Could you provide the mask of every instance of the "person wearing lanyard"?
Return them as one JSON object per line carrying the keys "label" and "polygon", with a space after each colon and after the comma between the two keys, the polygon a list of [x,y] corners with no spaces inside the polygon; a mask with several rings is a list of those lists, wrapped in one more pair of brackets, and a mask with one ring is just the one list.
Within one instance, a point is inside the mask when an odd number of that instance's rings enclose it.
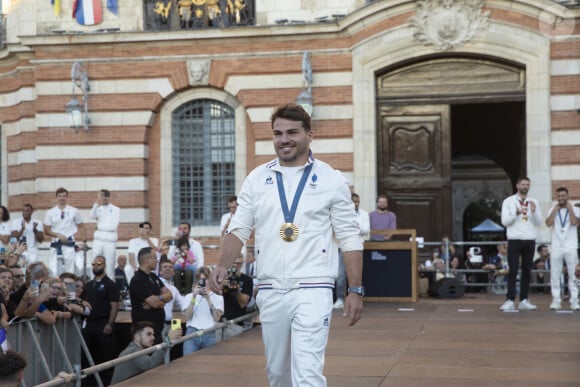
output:
{"label": "person wearing lanyard", "polygon": [[300,105],[284,105],[272,114],[273,144],[278,158],[253,170],[244,182],[238,197],[238,207],[222,240],[218,264],[211,276],[211,287],[219,293],[228,270],[239,255],[241,248],[255,229],[255,256],[257,267],[258,294],[256,300],[260,314],[270,386],[326,386],[326,379],[323,374],[325,352],[332,315],[334,283],[338,272],[338,246],[342,250],[350,287],[345,302],[343,316],[348,317],[351,326],[360,319],[363,307],[362,266],[362,254],[363,246],[348,183],[340,172],[312,156],[310,146],[313,136],[310,117]]}
{"label": "person wearing lanyard", "polygon": [[550,211],[545,221],[546,225],[552,229],[551,237],[552,245],[550,260],[550,281],[552,297],[552,301],[550,305],[550,309],[555,310],[561,309],[561,297],[560,280],[564,261],[566,264],[568,275],[568,286],[570,297],[570,309],[575,310],[579,310],[580,306],[578,302],[578,290],[575,281],[575,268],[578,262],[578,255],[577,251],[578,241],[578,236],[577,229],[580,222],[580,209],[573,206],[568,200],[568,189],[565,187],[560,187],[556,189],[557,203]]}

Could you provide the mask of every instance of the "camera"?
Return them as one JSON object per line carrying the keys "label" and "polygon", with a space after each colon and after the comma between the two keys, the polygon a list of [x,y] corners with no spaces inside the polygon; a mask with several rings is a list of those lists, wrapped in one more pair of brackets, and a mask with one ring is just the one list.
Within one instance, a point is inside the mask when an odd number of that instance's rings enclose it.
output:
{"label": "camera", "polygon": [[239,288],[236,276],[237,270],[236,266],[234,265],[229,268],[227,272],[227,277],[225,282],[224,280],[224,284],[223,286],[224,290],[230,290],[234,289],[236,290]]}

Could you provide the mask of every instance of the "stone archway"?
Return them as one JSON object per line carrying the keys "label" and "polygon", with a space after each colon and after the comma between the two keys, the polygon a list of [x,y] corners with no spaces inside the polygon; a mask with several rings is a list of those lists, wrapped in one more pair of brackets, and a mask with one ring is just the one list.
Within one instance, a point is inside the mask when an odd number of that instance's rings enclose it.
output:
{"label": "stone archway", "polygon": [[377,117],[377,93],[376,89],[377,75],[386,69],[400,67],[421,57],[470,55],[510,62],[525,70],[522,81],[525,81],[525,134],[532,134],[533,142],[529,140],[523,144],[525,150],[526,164],[531,166],[526,173],[534,183],[534,195],[540,202],[542,207],[547,208],[551,202],[551,174],[549,162],[539,163],[536,159],[550,157],[550,108],[548,102],[550,97],[549,80],[550,73],[549,40],[539,32],[513,25],[491,20],[489,29],[481,39],[445,54],[431,47],[421,45],[414,40],[413,31],[409,26],[380,32],[357,45],[353,51],[353,100],[357,102],[353,106],[354,177],[353,181],[357,191],[366,193],[362,206],[372,209],[379,178],[377,166],[378,133],[380,121]]}

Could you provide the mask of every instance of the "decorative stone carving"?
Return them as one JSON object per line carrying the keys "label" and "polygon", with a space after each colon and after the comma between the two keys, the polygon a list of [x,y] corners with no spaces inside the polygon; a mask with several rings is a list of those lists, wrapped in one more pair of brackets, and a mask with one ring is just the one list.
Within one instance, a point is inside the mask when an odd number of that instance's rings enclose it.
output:
{"label": "decorative stone carving", "polygon": [[488,28],[489,22],[489,11],[482,12],[484,0],[419,0],[417,3],[417,10],[415,15],[409,19],[409,22],[415,30],[414,35],[414,39],[427,45],[432,45],[441,50],[447,50],[461,46],[477,37],[480,33]]}
{"label": "decorative stone carving", "polygon": [[209,74],[210,60],[199,60],[195,61],[187,61],[189,80],[190,85],[194,86],[201,85],[208,85],[209,81],[208,76]]}

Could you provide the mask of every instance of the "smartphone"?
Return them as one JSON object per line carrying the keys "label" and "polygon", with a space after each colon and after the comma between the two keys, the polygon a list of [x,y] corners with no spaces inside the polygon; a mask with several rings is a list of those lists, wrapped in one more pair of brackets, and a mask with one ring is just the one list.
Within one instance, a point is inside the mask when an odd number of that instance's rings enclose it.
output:
{"label": "smartphone", "polygon": [[201,279],[198,281],[198,285],[203,288],[207,287],[206,286],[206,279]]}
{"label": "smartphone", "polygon": [[177,330],[181,329],[181,319],[172,319],[171,322],[171,330]]}
{"label": "smartphone", "polygon": [[68,299],[71,300],[75,300],[76,298],[75,282],[65,282],[65,284],[67,287],[68,295]]}
{"label": "smartphone", "polygon": [[11,244],[16,244],[18,240],[17,239],[16,237],[10,237],[9,242]]}
{"label": "smartphone", "polygon": [[30,286],[32,290],[32,295],[36,297],[37,296],[39,295],[39,290],[40,282],[38,279],[34,279],[32,280],[31,281]]}
{"label": "smartphone", "polygon": [[46,294],[50,291],[49,290],[50,287],[48,283],[42,283],[40,289],[41,294]]}

